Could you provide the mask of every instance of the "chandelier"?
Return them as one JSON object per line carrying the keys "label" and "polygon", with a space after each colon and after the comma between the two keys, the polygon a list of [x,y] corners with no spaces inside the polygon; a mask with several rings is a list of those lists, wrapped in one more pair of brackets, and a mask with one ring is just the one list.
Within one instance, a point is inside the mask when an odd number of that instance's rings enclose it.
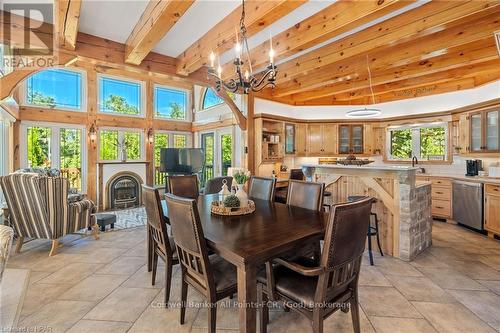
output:
{"label": "chandelier", "polygon": [[[214,78],[216,90],[219,91],[223,89],[234,93],[240,90],[247,95],[250,91],[257,92],[268,86],[274,88],[277,71],[277,68],[274,63],[274,51],[272,47],[272,39],[270,36],[269,64],[264,72],[257,77],[254,75],[250,59],[250,53],[246,34],[247,32],[244,21],[245,17],[245,0],[242,0],[242,11],[239,29],[236,33],[236,42],[235,51],[236,55],[233,63],[235,67],[235,73],[233,77],[225,82],[222,78],[222,68],[218,56],[218,65],[216,71],[215,64],[216,55],[212,51],[210,54],[210,66],[207,73]],[[248,67],[243,71],[242,48],[246,55]],[[241,38],[241,45],[239,36],[239,34]]]}

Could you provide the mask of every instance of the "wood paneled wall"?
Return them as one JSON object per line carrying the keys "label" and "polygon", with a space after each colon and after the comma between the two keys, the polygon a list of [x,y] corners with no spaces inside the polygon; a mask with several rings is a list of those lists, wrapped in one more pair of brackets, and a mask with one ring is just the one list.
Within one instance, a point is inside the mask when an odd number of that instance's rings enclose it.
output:
{"label": "wood paneled wall", "polygon": [[[14,125],[14,169],[20,169],[20,149],[19,145],[20,125],[21,121],[49,122],[56,123],[86,125],[85,134],[87,142],[87,171],[86,180],[87,196],[97,203],[97,186],[98,136],[95,142],[91,142],[88,133],[93,123],[98,131],[103,126],[141,129],[144,133],[145,154],[144,159],[151,167],[153,163],[153,144],[149,143],[147,135],[149,130],[158,131],[173,131],[192,132],[192,123],[188,122],[154,119],[153,91],[155,83],[189,90],[192,97],[193,91],[193,85],[180,82],[154,78],[123,70],[114,70],[110,74],[108,68],[79,63],[74,66],[86,71],[86,112],[68,111],[57,109],[21,106],[19,112],[19,118]],[[145,81],[146,91],[145,95],[146,101],[146,108],[145,117],[141,118],[125,116],[104,114],[98,112],[97,77],[99,73],[116,75],[125,78]],[[148,167],[146,177],[146,184],[152,185],[154,179],[153,168]],[[188,105],[186,112],[191,112],[192,107]]]}

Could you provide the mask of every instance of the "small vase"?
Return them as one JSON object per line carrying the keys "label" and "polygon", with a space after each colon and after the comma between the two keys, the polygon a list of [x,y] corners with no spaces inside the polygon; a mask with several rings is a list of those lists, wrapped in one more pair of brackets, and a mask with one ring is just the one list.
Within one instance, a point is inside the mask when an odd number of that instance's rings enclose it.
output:
{"label": "small vase", "polygon": [[238,198],[240,201],[240,207],[244,207],[248,206],[248,196],[244,189],[243,190],[244,184],[236,184],[237,188],[237,190],[235,194]]}

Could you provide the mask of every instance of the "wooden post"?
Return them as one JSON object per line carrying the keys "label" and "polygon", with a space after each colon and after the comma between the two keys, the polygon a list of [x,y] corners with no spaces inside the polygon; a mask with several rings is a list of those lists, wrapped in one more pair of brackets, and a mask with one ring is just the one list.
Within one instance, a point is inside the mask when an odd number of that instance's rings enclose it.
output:
{"label": "wooden post", "polygon": [[[89,130],[96,120],[97,116],[97,90],[96,92],[97,79],[96,70],[90,69],[85,72],[87,72],[87,121],[85,133],[87,144],[87,194],[88,198],[97,203],[97,165],[98,155],[97,147],[98,137],[96,132],[96,140],[92,142],[89,135]],[[94,128],[97,132],[97,127]]]}
{"label": "wooden post", "polygon": [[252,92],[248,94],[247,105],[247,150],[248,148],[247,155],[247,168],[253,175],[255,172],[255,123],[254,116],[255,98]]}
{"label": "wooden post", "polygon": [[153,108],[154,90],[154,84],[150,79],[146,83],[146,126],[144,130],[145,146],[145,161],[149,163],[146,166],[146,179],[145,181],[148,186],[154,186],[154,142],[149,142],[148,133],[149,135],[149,129],[153,129],[153,122],[154,112]]}

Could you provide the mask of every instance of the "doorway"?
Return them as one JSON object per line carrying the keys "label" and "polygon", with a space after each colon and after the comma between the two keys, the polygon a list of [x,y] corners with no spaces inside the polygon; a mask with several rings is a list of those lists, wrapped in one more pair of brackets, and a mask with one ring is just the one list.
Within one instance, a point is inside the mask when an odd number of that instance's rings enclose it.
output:
{"label": "doorway", "polygon": [[228,172],[228,168],[232,166],[234,159],[234,144],[232,128],[223,128],[211,131],[202,132],[200,136],[200,145],[203,149],[205,153],[205,164],[201,181],[203,187],[207,180],[214,177],[227,176]]}

